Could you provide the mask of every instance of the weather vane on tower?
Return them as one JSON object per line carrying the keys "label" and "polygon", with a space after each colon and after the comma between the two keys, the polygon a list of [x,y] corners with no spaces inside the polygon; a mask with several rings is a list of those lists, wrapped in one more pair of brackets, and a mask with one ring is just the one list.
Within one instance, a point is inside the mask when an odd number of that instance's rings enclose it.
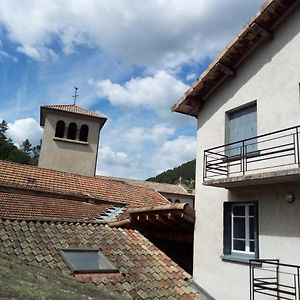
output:
{"label": "weather vane on tower", "polygon": [[79,94],[77,93],[78,89],[78,87],[74,87],[75,91],[73,96],[72,96],[74,99],[74,106],[76,103],[76,99],[78,98]]}

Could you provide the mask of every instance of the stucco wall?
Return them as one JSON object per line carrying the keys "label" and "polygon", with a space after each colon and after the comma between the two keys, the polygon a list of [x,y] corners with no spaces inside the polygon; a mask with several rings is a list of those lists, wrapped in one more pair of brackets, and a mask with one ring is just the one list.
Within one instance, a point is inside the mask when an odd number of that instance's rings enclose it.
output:
{"label": "stucco wall", "polygon": [[[39,162],[39,167],[41,167],[78,174],[90,176],[94,176],[97,157],[99,133],[100,129],[100,124],[93,120],[76,116],[73,117],[69,115],[58,114],[50,113],[49,111],[46,118],[44,128],[44,132]],[[58,120],[63,120],[66,126],[64,140],[54,139],[56,124]],[[71,122],[75,122],[77,125],[77,141],[68,140],[66,139],[67,133],[67,128]],[[88,139],[87,143],[83,143],[77,142],[79,138],[79,131],[82,124],[88,125],[89,129]]]}
{"label": "stucco wall", "polygon": [[[260,258],[279,258],[283,262],[300,264],[300,188],[296,185],[280,185],[230,190],[202,185],[203,151],[209,148],[225,144],[225,128],[226,112],[253,101],[257,101],[257,127],[258,135],[300,124],[300,103],[299,96],[300,68],[300,12],[295,11],[281,27],[275,32],[273,40],[264,42],[237,70],[237,75],[223,83],[204,105],[198,117],[196,182],[196,214],[194,260],[194,279],[203,288],[217,299],[249,299],[249,270],[247,265],[223,261],[220,257],[223,253],[223,201],[258,201],[259,219],[259,246]],[[292,204],[287,203],[284,196],[288,192],[294,192],[296,196],[296,202]]]}

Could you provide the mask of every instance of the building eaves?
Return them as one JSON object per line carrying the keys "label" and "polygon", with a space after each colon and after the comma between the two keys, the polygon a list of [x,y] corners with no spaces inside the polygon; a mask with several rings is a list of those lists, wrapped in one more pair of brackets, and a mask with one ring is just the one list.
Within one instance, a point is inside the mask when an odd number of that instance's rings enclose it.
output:
{"label": "building eaves", "polygon": [[271,39],[276,28],[287,15],[299,2],[299,0],[268,0],[261,8],[257,14],[253,17],[251,19],[241,31],[227,46],[202,74],[198,80],[185,93],[172,108],[172,112],[177,112],[197,117],[202,108],[203,104],[207,101],[209,97],[220,84],[228,78],[236,75],[238,67],[240,66],[247,56],[255,50],[258,45],[266,39]]}
{"label": "building eaves", "polygon": [[46,115],[49,112],[58,112],[70,114],[74,114],[94,119],[99,121],[102,125],[103,126],[107,119],[106,117],[102,115],[73,104],[69,104],[71,105],[49,105],[41,106],[40,116],[40,125],[44,127]]}

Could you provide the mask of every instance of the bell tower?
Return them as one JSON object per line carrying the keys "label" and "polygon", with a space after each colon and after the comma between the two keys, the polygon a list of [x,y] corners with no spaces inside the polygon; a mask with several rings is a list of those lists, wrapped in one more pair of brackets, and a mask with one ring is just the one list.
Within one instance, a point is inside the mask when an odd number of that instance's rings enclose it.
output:
{"label": "bell tower", "polygon": [[76,105],[75,100],[73,105],[54,105],[42,106],[40,112],[40,125],[45,128],[41,146],[39,162],[38,166],[40,167],[88,176],[95,176],[100,132],[107,119],[103,116],[97,113],[85,109]]}

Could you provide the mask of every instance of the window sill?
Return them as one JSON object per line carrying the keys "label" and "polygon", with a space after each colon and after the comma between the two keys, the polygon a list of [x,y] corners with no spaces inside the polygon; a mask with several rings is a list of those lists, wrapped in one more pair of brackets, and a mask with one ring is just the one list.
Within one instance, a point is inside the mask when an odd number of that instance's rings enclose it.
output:
{"label": "window sill", "polygon": [[79,140],[64,139],[66,138],[53,137],[53,140],[58,141],[73,143],[78,144],[84,145],[88,145],[88,142],[78,141]]}
{"label": "window sill", "polygon": [[[226,261],[236,263],[245,264],[249,265],[249,261],[250,259],[254,259],[256,257],[250,256],[242,256],[236,255],[232,254],[234,255],[221,255],[221,259],[224,261]],[[252,262],[253,265],[257,265],[258,266],[262,264],[258,262],[257,262]]]}

